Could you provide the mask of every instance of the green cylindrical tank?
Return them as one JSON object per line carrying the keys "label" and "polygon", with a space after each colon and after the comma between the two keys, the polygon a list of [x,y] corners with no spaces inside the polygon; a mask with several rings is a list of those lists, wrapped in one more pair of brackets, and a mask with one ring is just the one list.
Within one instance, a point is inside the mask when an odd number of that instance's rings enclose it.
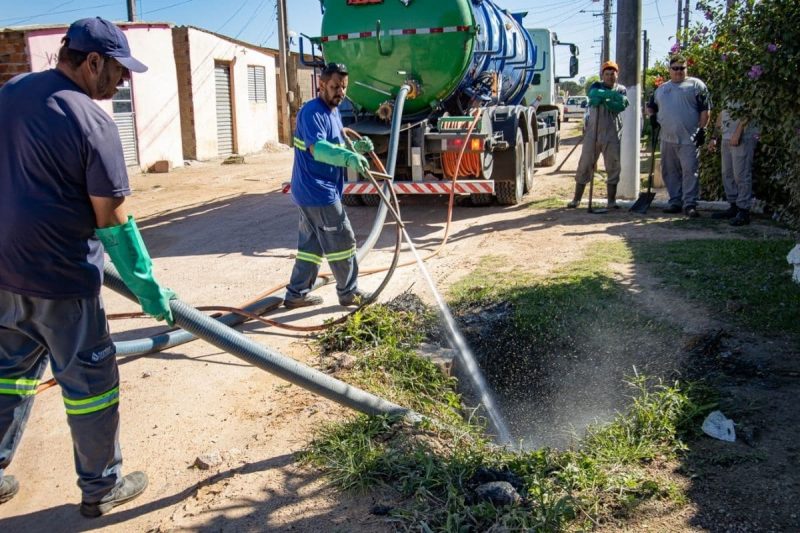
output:
{"label": "green cylindrical tank", "polygon": [[338,62],[347,65],[350,73],[349,98],[359,106],[374,114],[384,102],[392,99],[404,81],[413,80],[422,90],[405,104],[406,115],[430,110],[454,91],[462,80],[471,62],[476,32],[474,15],[469,0],[323,0],[324,10],[320,41],[326,62]]}

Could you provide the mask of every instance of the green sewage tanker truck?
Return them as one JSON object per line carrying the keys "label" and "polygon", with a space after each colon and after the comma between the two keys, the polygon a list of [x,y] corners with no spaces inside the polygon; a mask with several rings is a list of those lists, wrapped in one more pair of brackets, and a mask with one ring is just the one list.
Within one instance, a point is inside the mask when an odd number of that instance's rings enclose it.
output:
{"label": "green sewage tanker truck", "polygon": [[[568,53],[569,73],[563,78],[576,76],[578,48],[572,44],[559,42],[554,32],[546,29],[526,29],[522,22],[527,13],[509,13],[490,0],[320,0],[322,12],[321,36],[312,39],[312,52],[319,46],[324,58],[313,62],[316,67],[329,62],[344,63],[349,71],[348,98],[353,107],[342,106],[344,125],[372,139],[379,155],[387,154],[396,95],[404,85],[410,88],[402,113],[394,185],[397,194],[449,194],[459,152],[465,148],[455,188],[458,195],[469,195],[473,204],[489,204],[495,197],[500,204],[515,205],[532,186],[534,167],[555,165],[560,135],[560,123],[555,59],[557,49]],[[373,205],[380,201],[372,184],[351,172],[345,185],[344,203]]]}

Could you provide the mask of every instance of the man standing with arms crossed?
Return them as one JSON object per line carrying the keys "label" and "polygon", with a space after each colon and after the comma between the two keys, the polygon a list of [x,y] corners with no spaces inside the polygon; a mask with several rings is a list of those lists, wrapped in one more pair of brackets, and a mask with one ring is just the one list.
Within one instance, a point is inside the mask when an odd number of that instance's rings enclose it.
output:
{"label": "man standing with arms crossed", "polygon": [[687,60],[681,54],[670,57],[670,81],[661,85],[654,93],[647,107],[653,125],[660,124],[662,176],[669,194],[669,205],[663,212],[668,213],[678,213],[682,211],[690,218],[696,218],[700,216],[697,210],[699,187],[698,172],[699,166],[698,151],[705,141],[705,128],[708,122],[710,105],[707,88],[701,80],[687,76]]}
{"label": "man standing with arms crossed", "polygon": [[341,200],[344,184],[344,167],[364,174],[369,168],[368,161],[361,154],[373,150],[372,142],[367,137],[354,143],[356,153],[344,147],[343,127],[338,107],[345,97],[348,81],[348,72],[345,64],[329,63],[321,72],[319,84],[319,96],[303,105],[298,115],[294,138],[295,156],[291,184],[292,199],[298,207],[300,218],[297,256],[283,303],[288,309],[322,304],[322,297],[309,294],[325,256],[336,280],[336,286],[339,303],[344,306],[357,305],[370,296],[357,288],[358,265],[356,259],[356,239]]}
{"label": "man standing with arms crossed", "polygon": [[122,78],[148,69],[131,55],[126,36],[115,25],[98,17],[79,20],[71,25],[62,41],[57,68],[15,77],[0,89],[0,122],[4,130],[0,140],[0,358],[0,504],[12,499],[19,490],[19,482],[3,472],[10,464],[31,409],[36,390],[49,359],[53,375],[60,386],[73,442],[75,466],[82,495],[80,513],[95,518],[140,495],[148,484],[146,474],[137,471],[122,477],[119,438],[119,373],[100,292],[105,248],[126,284],[138,298],[145,312],[173,324],[169,301],[175,294],[154,282],[149,256],[133,219],[122,204],[130,191],[119,133],[113,119],[92,100],[112,99]]}
{"label": "man standing with arms crossed", "polygon": [[622,121],[620,114],[628,105],[626,88],[617,83],[619,67],[615,61],[606,61],[601,68],[602,82],[596,82],[591,85],[588,92],[590,109],[587,122],[584,128],[584,137],[581,156],[575,178],[576,186],[573,200],[566,205],[570,208],[575,208],[579,205],[586,186],[591,181],[597,160],[602,152],[607,176],[607,202],[609,208],[618,208],[616,201],[616,193],[621,171],[620,156],[620,144]]}

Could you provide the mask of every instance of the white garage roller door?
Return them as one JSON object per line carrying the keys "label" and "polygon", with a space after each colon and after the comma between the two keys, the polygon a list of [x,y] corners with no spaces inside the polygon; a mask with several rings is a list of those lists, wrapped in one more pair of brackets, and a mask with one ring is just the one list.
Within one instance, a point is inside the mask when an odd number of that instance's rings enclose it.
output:
{"label": "white garage roller door", "polygon": [[230,155],[233,151],[233,121],[231,104],[230,85],[230,65],[217,63],[215,67],[216,97],[217,130],[218,148],[218,155]]}

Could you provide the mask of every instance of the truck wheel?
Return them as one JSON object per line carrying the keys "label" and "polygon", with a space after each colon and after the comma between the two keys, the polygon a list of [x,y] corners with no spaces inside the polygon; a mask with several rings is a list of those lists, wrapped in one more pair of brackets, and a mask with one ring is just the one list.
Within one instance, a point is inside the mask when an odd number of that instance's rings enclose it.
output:
{"label": "truck wheel", "polygon": [[524,192],[528,192],[532,189],[535,169],[536,145],[535,141],[531,140],[525,144],[526,149],[525,152],[525,185]]}
{"label": "truck wheel", "polygon": [[556,135],[555,152],[550,156],[546,158],[541,162],[541,166],[546,167],[553,166],[556,164],[558,152],[560,144],[560,135],[558,132]]}
{"label": "truck wheel", "polygon": [[469,197],[470,202],[473,207],[477,207],[490,205],[493,200],[492,194],[470,194]]}
{"label": "truck wheel", "polygon": [[346,206],[359,206],[363,205],[363,203],[360,195],[344,194],[342,197],[342,204]]}
{"label": "truck wheel", "polygon": [[[522,131],[518,129],[513,153],[509,154],[504,158],[506,174],[504,182],[496,178],[495,183],[495,192],[499,205],[517,205],[522,199],[524,193],[525,181],[525,146],[523,138]],[[507,176],[510,169],[511,176]]]}
{"label": "truck wheel", "polygon": [[364,205],[369,206],[378,206],[381,201],[379,194],[366,194],[360,196]]}

